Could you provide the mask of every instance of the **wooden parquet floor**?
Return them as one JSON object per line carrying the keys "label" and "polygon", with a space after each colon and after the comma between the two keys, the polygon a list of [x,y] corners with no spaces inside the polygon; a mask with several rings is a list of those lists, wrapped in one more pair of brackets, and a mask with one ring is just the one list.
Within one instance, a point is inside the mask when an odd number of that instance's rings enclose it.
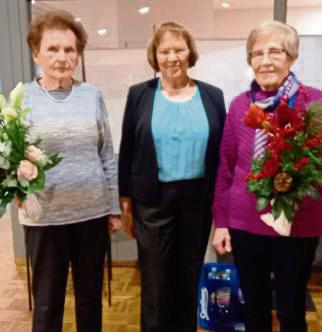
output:
{"label": "wooden parquet floor", "polygon": [[[28,308],[26,270],[24,266],[15,266],[12,250],[12,244],[10,222],[4,217],[0,222],[0,263],[1,267],[0,278],[0,332],[31,332],[31,319],[32,315]],[[112,307],[108,307],[107,300],[107,290],[105,284],[103,298],[103,332],[139,332],[140,288],[139,284],[140,280],[139,271],[135,268],[129,268],[119,267],[113,269],[112,296]],[[311,294],[318,312],[309,312],[307,316],[309,324],[309,332],[322,332],[322,274],[315,274],[310,285]],[[75,318],[72,285],[71,279],[69,280],[66,297],[64,321],[63,332],[75,332]],[[274,328],[274,332],[279,332],[277,321],[275,319]],[[205,332],[205,330],[199,330],[198,332]]]}

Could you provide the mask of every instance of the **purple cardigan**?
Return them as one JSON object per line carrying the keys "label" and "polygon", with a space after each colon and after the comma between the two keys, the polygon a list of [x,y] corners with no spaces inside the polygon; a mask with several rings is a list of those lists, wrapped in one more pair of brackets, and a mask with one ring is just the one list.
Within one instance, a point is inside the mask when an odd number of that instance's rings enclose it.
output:
{"label": "purple cardigan", "polygon": [[[246,231],[256,234],[274,236],[278,235],[272,228],[268,226],[260,219],[260,215],[266,211],[256,212],[256,198],[254,193],[248,192],[246,182],[244,179],[245,174],[249,172],[252,159],[255,130],[246,126],[241,121],[250,104],[250,92],[248,91],[238,96],[232,101],[226,121],[221,145],[220,160],[215,189],[215,196],[213,206],[214,223],[216,228],[227,227]],[[318,201],[311,198],[306,198],[300,206],[295,218],[293,222],[291,236],[302,237],[309,237],[322,235],[322,198]],[[322,100],[322,91],[309,87],[305,87],[305,90],[308,94],[307,105],[316,100]],[[296,99],[295,106],[303,104],[304,100],[303,94],[299,94]],[[256,97],[262,100],[268,96],[261,90]]]}

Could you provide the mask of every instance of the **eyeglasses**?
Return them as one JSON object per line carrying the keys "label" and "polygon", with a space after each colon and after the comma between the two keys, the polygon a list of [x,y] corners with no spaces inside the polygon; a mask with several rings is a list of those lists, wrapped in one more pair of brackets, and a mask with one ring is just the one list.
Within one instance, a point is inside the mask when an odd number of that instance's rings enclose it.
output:
{"label": "eyeglasses", "polygon": [[263,60],[265,55],[271,60],[280,60],[283,54],[287,52],[283,49],[275,48],[271,48],[265,51],[263,50],[254,51],[250,53],[250,55],[251,59],[257,62],[259,62]]}

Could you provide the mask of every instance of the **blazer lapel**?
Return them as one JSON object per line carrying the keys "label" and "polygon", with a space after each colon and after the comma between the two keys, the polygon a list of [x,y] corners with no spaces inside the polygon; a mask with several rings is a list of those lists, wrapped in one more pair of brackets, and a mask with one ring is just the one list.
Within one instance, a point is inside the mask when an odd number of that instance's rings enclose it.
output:
{"label": "blazer lapel", "polygon": [[156,79],[148,82],[147,88],[143,93],[143,98],[141,99],[144,104],[140,106],[143,108],[142,119],[144,122],[143,127],[146,128],[145,139],[147,140],[143,143],[145,144],[146,154],[149,156],[152,167],[155,173],[157,174],[158,170],[156,153],[155,148],[154,141],[152,133],[152,117],[154,101],[155,96],[157,87],[158,80]]}
{"label": "blazer lapel", "polygon": [[200,81],[197,80],[195,81],[199,89],[202,102],[207,116],[209,127],[209,139],[213,139],[216,131],[216,125],[218,122],[217,113],[215,109],[215,104],[213,98],[215,97],[210,96],[209,92],[207,90],[202,84]]}
{"label": "blazer lapel", "polygon": [[146,94],[144,99],[145,103],[144,107],[145,111],[144,111],[147,122],[147,124],[151,133],[151,138],[152,136],[152,130],[151,126],[152,120],[152,115],[154,100],[156,92],[158,80],[156,79],[151,81],[150,81],[147,87]]}

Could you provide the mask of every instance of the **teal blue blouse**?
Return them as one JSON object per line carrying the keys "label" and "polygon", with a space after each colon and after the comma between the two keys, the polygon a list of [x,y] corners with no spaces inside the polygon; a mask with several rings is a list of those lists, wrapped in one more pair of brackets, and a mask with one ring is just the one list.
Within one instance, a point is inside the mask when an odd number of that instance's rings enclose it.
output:
{"label": "teal blue blouse", "polygon": [[162,92],[159,79],[154,101],[152,119],[152,130],[158,165],[158,172],[159,180],[165,182],[192,179],[203,177],[205,172],[205,157],[209,133],[209,126],[207,116],[203,105],[198,87],[196,87],[196,91],[192,98],[186,101],[174,101],[166,98]]}

